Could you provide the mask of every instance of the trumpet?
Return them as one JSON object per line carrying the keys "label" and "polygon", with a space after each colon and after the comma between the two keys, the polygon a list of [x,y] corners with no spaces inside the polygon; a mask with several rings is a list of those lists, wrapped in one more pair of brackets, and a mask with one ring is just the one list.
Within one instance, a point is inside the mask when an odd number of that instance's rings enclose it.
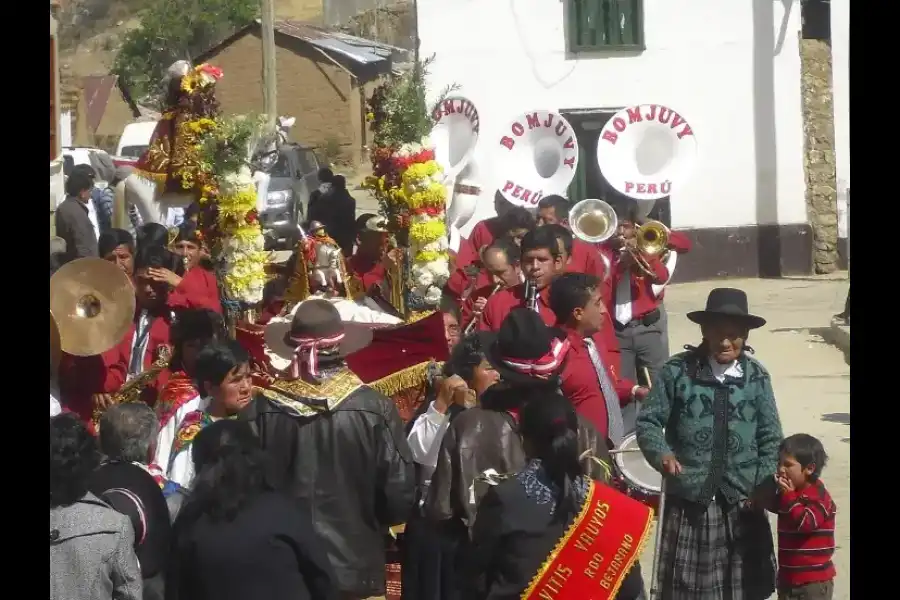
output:
{"label": "trumpet", "polygon": [[644,275],[652,277],[653,271],[647,259],[649,257],[657,257],[664,261],[668,252],[669,230],[661,221],[649,220],[637,228],[635,232],[635,246],[626,245],[622,250],[631,254],[638,268]]}
{"label": "trumpet", "polygon": [[[466,327],[463,333],[464,336],[468,336],[474,329],[474,328],[480,321],[482,313],[478,311],[473,317],[471,321]],[[488,299],[501,289],[502,283],[495,286],[488,297]]]}

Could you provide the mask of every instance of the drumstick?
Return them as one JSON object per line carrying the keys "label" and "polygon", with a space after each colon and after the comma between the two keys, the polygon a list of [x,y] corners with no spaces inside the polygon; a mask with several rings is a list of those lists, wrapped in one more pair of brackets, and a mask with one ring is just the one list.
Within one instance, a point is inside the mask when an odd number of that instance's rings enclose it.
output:
{"label": "drumstick", "polygon": [[649,389],[652,389],[652,381],[648,370],[645,366],[641,368],[645,378],[645,380],[647,385],[645,386]]}
{"label": "drumstick", "polygon": [[621,449],[614,449],[609,451],[609,454],[631,453],[636,452],[641,452],[640,448],[625,448]]}

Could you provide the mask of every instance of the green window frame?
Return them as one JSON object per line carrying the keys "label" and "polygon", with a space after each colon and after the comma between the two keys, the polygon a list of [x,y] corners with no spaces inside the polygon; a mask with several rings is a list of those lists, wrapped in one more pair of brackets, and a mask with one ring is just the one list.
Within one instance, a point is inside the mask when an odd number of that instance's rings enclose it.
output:
{"label": "green window frame", "polygon": [[568,48],[570,52],[601,51],[632,51],[645,49],[644,38],[643,0],[567,0],[567,12]]}

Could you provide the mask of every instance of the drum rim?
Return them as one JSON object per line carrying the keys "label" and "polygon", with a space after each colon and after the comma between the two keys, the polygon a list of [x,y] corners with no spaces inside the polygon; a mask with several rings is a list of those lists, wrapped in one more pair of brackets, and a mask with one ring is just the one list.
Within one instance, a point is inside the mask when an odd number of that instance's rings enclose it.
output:
{"label": "drum rim", "polygon": [[[630,486],[636,488],[640,491],[647,493],[661,494],[662,490],[661,484],[662,476],[660,473],[660,486],[654,486],[642,482],[636,478],[635,474],[628,469],[624,464],[624,460],[627,453],[619,453],[614,455],[613,459],[622,476]],[[625,436],[617,447],[618,450],[628,447],[629,441],[636,440],[637,434],[634,432]],[[658,474],[659,473],[648,464],[653,472]],[[641,458],[646,464],[646,460],[641,453]]]}

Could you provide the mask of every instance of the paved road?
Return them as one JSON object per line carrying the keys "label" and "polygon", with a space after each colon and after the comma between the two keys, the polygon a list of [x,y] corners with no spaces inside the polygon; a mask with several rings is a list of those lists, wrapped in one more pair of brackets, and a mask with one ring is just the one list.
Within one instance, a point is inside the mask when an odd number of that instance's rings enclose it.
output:
{"label": "paved road", "polygon": [[[835,558],[838,574],[835,584],[834,600],[850,600],[850,370],[842,351],[823,342],[819,333],[828,328],[831,316],[842,311],[848,283],[844,280],[809,279],[763,279],[705,282],[675,285],[667,291],[666,302],[669,316],[670,346],[673,353],[687,343],[695,344],[700,341],[698,327],[685,318],[685,313],[703,308],[708,291],[714,287],[729,285],[742,288],[748,293],[751,311],[767,319],[767,325],[751,334],[750,344],[756,351],[756,355],[771,373],[785,435],[804,431],[821,439],[830,458],[822,477],[839,508],[836,537],[837,550]],[[655,538],[651,539],[642,557],[642,567],[648,584]]]}

